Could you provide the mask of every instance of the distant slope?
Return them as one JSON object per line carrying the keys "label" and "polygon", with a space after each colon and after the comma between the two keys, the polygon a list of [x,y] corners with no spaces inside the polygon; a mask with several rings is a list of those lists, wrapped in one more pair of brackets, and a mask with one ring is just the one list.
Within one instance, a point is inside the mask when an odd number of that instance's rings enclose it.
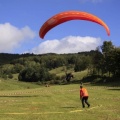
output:
{"label": "distant slope", "polygon": [[38,88],[41,86],[35,83],[31,83],[18,81],[16,80],[6,80],[0,79],[0,91],[10,90],[14,90],[27,89]]}
{"label": "distant slope", "polygon": [[[88,71],[86,70],[79,72],[74,72],[74,68],[70,68],[72,69],[67,70],[67,73],[71,73],[70,72],[73,74],[74,78],[72,79],[76,80],[80,80],[85,76],[87,75]],[[58,76],[65,76],[66,74],[63,67],[60,67],[50,70],[50,73],[56,74]]]}

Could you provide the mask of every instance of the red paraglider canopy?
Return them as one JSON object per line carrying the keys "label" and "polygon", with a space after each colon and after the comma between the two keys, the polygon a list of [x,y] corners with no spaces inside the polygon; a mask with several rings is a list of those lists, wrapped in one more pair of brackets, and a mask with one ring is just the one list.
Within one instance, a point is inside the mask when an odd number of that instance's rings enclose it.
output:
{"label": "red paraglider canopy", "polygon": [[62,23],[72,20],[85,20],[89,21],[94,22],[103,26],[105,29],[109,37],[110,33],[110,31],[108,27],[101,19],[94,15],[86,12],[76,11],[64,11],[66,12],[62,12],[55,15],[49,19],[44,23],[40,29],[39,34],[39,36],[43,39],[46,33],[54,27]]}

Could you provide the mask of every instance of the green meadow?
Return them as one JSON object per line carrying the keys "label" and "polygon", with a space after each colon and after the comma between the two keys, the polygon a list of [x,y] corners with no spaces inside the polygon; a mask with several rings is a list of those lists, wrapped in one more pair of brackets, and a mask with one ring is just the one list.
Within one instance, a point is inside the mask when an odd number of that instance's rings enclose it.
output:
{"label": "green meadow", "polygon": [[43,86],[37,84],[20,82],[16,80],[1,80],[0,83],[0,120],[120,120],[120,87],[118,86],[111,86],[113,85],[105,86],[100,86],[88,84],[84,84],[84,88],[85,87],[88,89],[89,95],[89,101],[92,107],[88,108],[87,107],[83,109],[81,103],[79,96],[79,84],[56,85],[51,85],[48,87]]}

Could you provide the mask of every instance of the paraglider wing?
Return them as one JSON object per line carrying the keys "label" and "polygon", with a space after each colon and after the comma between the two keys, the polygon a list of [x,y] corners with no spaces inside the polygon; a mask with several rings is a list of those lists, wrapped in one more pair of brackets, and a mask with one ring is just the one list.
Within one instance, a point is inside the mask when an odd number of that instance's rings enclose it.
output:
{"label": "paraglider wing", "polygon": [[43,38],[44,38],[45,34],[54,27],[62,23],[72,20],[85,20],[97,23],[98,24],[99,24],[104,27],[109,37],[110,33],[110,31],[108,27],[101,19],[94,15],[86,12],[76,11],[64,11],[66,12],[62,12],[58,14],[57,14],[49,19],[44,23],[40,29],[39,34],[40,37]]}

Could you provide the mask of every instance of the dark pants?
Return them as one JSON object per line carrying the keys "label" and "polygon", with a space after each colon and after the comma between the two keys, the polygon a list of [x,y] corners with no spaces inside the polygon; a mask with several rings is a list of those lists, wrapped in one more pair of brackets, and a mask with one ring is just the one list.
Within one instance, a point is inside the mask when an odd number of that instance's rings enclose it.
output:
{"label": "dark pants", "polygon": [[90,104],[88,102],[88,96],[84,97],[82,99],[82,103],[83,109],[85,106],[85,102],[88,106],[89,108],[90,106]]}

